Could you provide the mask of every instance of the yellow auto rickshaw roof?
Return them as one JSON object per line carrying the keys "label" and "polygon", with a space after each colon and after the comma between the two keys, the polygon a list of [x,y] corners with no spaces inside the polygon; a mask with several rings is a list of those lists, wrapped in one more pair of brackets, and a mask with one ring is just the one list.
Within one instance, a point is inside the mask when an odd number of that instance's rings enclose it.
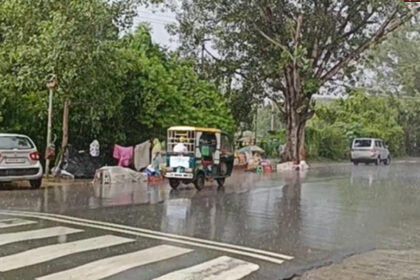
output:
{"label": "yellow auto rickshaw roof", "polygon": [[193,127],[189,126],[175,126],[169,128],[168,131],[196,131],[200,132],[217,133],[221,133],[222,131],[218,129],[210,128]]}

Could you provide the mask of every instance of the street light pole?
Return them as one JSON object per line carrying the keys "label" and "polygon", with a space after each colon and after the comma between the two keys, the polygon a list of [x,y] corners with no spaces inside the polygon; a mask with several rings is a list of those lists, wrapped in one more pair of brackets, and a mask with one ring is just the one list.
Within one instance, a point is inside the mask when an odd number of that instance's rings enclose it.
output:
{"label": "street light pole", "polygon": [[58,87],[58,83],[55,74],[51,74],[46,77],[46,85],[49,90],[49,94],[48,115],[47,136],[45,155],[46,155],[45,174],[47,177],[49,174],[50,157],[49,152],[51,145],[52,122],[53,97],[53,91]]}

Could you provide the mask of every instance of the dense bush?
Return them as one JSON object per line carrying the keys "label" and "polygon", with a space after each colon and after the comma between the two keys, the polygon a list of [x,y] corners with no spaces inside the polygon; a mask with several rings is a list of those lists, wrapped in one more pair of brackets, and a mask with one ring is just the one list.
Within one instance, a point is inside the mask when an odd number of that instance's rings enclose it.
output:
{"label": "dense bush", "polygon": [[308,158],[323,158],[332,159],[336,160],[345,158],[348,154],[349,150],[349,140],[343,133],[342,129],[337,126],[331,126],[325,125],[321,128],[321,122],[315,122],[308,126],[306,130],[305,142],[307,153]]}
{"label": "dense bush", "polygon": [[285,144],[284,143],[286,139],[286,132],[283,128],[282,130],[273,131],[267,136],[260,138],[259,137],[258,145],[259,145],[264,149],[266,157],[275,158],[279,156],[279,146],[283,144]]}
{"label": "dense bush", "polygon": [[399,123],[399,111],[395,107],[391,105],[388,99],[377,97],[369,97],[359,90],[351,93],[348,98],[335,101],[327,105],[323,105],[318,108],[315,118],[309,122],[305,140],[307,152],[309,157],[316,158],[320,157],[332,159],[343,159],[348,157],[351,143],[354,138],[359,137],[371,137],[383,139],[388,146],[393,156],[398,156],[403,154],[405,150],[404,145],[404,131],[402,127]]}
{"label": "dense bush", "polygon": [[0,0],[0,132],[14,132],[28,134],[42,150],[45,144],[48,95],[44,79],[50,73],[56,74],[60,87],[54,92],[53,111],[53,134],[57,136],[56,146],[60,144],[64,100],[70,101],[69,132],[69,142],[78,149],[85,149],[94,138],[98,139],[102,147],[110,146],[114,143],[132,145],[156,136],[163,138],[168,127],[179,124],[216,127],[232,132],[235,125],[225,97],[209,82],[199,77],[189,62],[168,53],[152,42],[148,28],[142,25],[134,32],[128,32],[135,7],[122,0],[114,1],[96,0],[90,1],[74,0],[64,1],[58,0],[44,1],[42,6],[36,1]]}

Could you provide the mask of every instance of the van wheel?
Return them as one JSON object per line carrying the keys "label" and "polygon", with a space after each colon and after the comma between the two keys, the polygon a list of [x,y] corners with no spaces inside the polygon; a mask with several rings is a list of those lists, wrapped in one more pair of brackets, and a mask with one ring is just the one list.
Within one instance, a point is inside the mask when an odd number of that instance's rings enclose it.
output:
{"label": "van wheel", "polygon": [[176,190],[180,184],[180,181],[176,179],[169,179],[169,183],[172,188],[172,189]]}
{"label": "van wheel", "polygon": [[388,157],[385,161],[385,163],[384,161],[385,165],[390,165],[391,161],[391,157],[389,155]]}
{"label": "van wheel", "polygon": [[375,162],[375,165],[378,166],[381,164],[381,159],[382,158],[378,157]]}
{"label": "van wheel", "polygon": [[200,189],[204,188],[205,184],[205,178],[203,173],[198,173],[195,182],[194,180],[194,184],[197,190],[202,190]]}
{"label": "van wheel", "polygon": [[30,180],[30,185],[32,189],[39,189],[41,187],[42,183],[42,178],[34,180]]}
{"label": "van wheel", "polygon": [[358,161],[352,161],[353,165],[357,166],[359,163]]}
{"label": "van wheel", "polygon": [[225,178],[219,178],[221,179],[217,179],[217,182],[219,187],[223,187],[225,182]]}

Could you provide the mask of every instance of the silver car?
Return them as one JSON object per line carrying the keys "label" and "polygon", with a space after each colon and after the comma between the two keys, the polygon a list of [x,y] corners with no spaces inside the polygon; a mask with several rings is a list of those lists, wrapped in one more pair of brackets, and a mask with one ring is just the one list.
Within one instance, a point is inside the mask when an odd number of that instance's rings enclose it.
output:
{"label": "silver car", "polygon": [[24,135],[14,134],[0,134],[0,182],[8,182],[22,180],[29,180],[30,184],[32,188],[41,188],[43,170],[40,161],[40,156],[34,143],[30,138]]}
{"label": "silver car", "polygon": [[370,163],[374,163],[378,165],[383,162],[385,165],[389,165],[391,161],[390,153],[387,147],[384,142],[380,139],[370,138],[358,138],[353,141],[352,145],[351,154],[351,161],[356,165],[362,162],[367,164]]}

